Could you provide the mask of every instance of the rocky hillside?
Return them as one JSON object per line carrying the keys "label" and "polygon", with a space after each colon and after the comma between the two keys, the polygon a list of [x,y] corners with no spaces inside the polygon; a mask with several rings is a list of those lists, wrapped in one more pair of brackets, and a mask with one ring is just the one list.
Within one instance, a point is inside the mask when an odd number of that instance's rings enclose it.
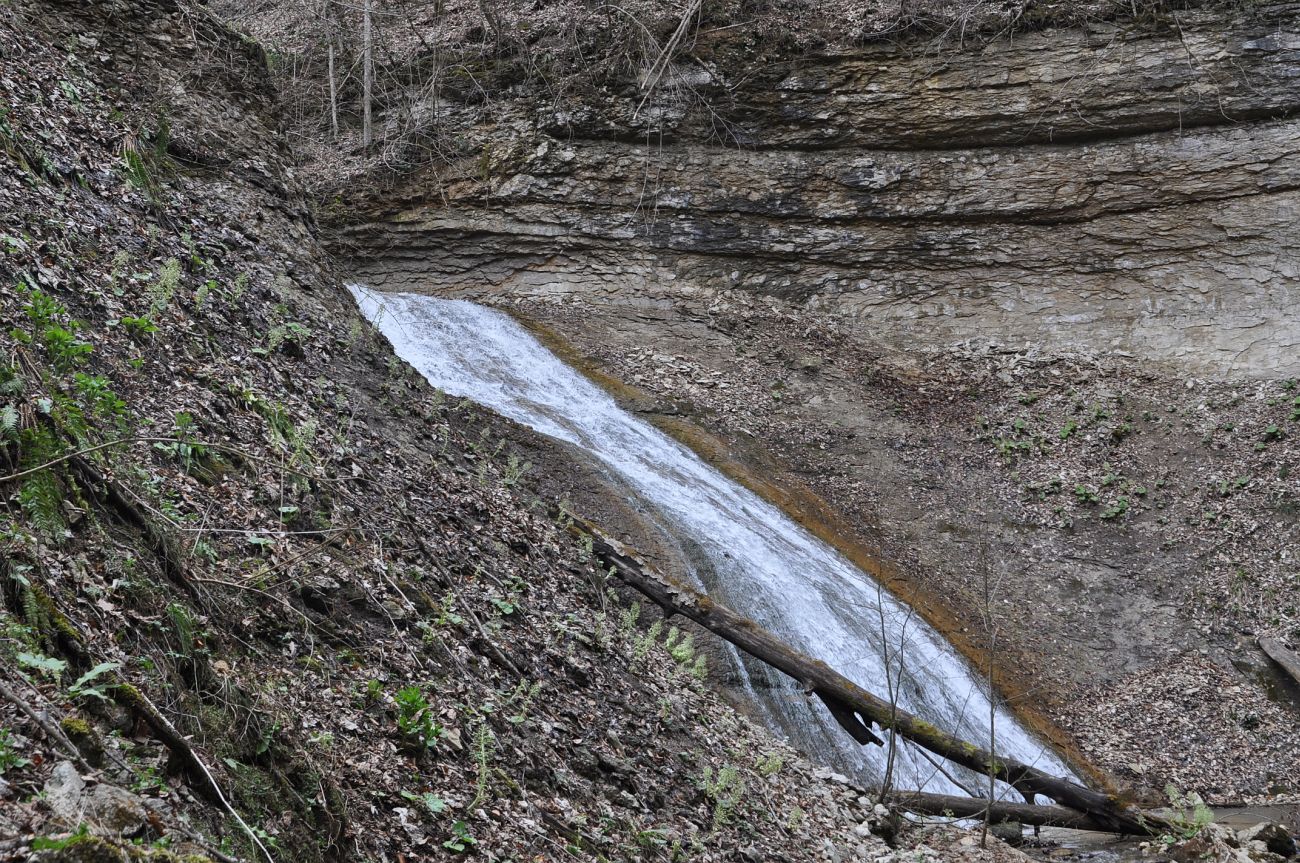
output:
{"label": "rocky hillside", "polygon": [[[664,649],[665,626],[637,626],[654,615],[622,600],[502,438],[522,439],[556,471],[582,474],[563,454],[467,404],[451,404],[398,360],[360,317],[331,269],[282,142],[264,52],[199,6],[173,0],[22,0],[0,6],[0,314],[6,332],[0,366],[0,858],[18,860],[422,860],[472,856],[490,860],[883,860],[891,852],[871,834],[873,802],[805,762],[717,700],[698,678],[696,657]],[[923,860],[951,855],[952,833],[916,833],[908,840]],[[961,848],[967,857],[1010,859],[1011,852]]]}

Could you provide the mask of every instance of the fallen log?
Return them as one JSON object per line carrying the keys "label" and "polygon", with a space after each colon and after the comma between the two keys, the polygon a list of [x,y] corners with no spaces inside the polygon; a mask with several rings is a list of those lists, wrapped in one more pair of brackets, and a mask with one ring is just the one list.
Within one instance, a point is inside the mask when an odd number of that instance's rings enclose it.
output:
{"label": "fallen log", "polygon": [[1284,647],[1280,641],[1268,636],[1258,638],[1258,643],[1261,649],[1291,677],[1296,683],[1300,685],[1300,656]]}
{"label": "fallen log", "polygon": [[819,698],[831,708],[832,716],[861,744],[881,741],[871,730],[872,723],[894,732],[927,750],[984,775],[991,775],[1017,789],[1029,801],[1038,793],[1087,816],[1102,830],[1129,835],[1155,835],[1167,826],[1162,819],[1141,812],[1108,795],[1052,775],[1017,760],[994,754],[960,739],[870,693],[820,661],[798,651],[748,618],[712,601],[709,597],[653,571],[643,560],[587,522],[575,518],[573,530],[591,537],[593,551],[621,580],[659,605],[667,615],[677,614],[694,621],[753,657],[801,682],[806,692]]}
{"label": "fallen log", "polygon": [[898,808],[920,815],[943,816],[984,819],[987,811],[990,823],[1014,822],[1031,826],[1050,826],[1101,832],[1112,832],[1108,826],[1086,814],[1070,808],[1054,805],[1036,805],[1006,801],[995,801],[990,804],[987,799],[907,791],[894,793],[887,802]]}

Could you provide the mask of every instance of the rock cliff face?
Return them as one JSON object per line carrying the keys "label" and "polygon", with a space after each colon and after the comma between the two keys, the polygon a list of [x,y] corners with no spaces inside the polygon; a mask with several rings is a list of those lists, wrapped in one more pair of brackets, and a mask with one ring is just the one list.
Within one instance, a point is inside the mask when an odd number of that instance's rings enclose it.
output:
{"label": "rock cliff face", "polygon": [[[886,347],[909,348],[967,343],[1036,350],[1126,354],[1209,375],[1285,376],[1300,373],[1300,316],[1293,301],[1300,265],[1295,231],[1300,173],[1300,5],[1272,3],[1240,18],[1207,11],[1181,13],[1153,32],[1109,24],[1086,31],[1048,31],[937,54],[904,44],[750,70],[713,65],[689,93],[679,88],[639,112],[637,93],[538,119],[532,135],[495,143],[454,182],[440,177],[438,195],[414,186],[374,207],[341,237],[354,248],[357,273],[377,286],[469,295],[580,295],[585,301],[635,304],[726,288],[769,294],[848,316]],[[701,99],[709,101],[711,122],[699,122]]]}

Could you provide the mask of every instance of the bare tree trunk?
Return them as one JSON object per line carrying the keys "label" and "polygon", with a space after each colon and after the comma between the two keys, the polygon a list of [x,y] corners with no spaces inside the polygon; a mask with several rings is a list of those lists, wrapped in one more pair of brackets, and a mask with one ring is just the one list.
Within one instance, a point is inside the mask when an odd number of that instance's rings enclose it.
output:
{"label": "bare tree trunk", "polygon": [[591,525],[575,518],[574,531],[591,537],[594,553],[625,582],[658,604],[667,616],[678,614],[691,619],[743,651],[801,682],[806,692],[823,700],[839,724],[859,743],[885,744],[870,728],[873,723],[897,733],[933,753],[981,774],[990,774],[1026,795],[1042,794],[1067,807],[1086,814],[1112,832],[1134,835],[1155,835],[1168,826],[1159,816],[1141,812],[1114,798],[1005,756],[995,758],[992,752],[956,737],[867,691],[820,661],[800,652],[754,622],[707,597],[652,570],[641,558]]}
{"label": "bare tree trunk", "polygon": [[328,50],[328,70],[330,102],[332,133],[332,138],[337,140],[339,133],[338,110],[335,65],[335,48],[332,38]]}
{"label": "bare tree trunk", "polygon": [[363,144],[368,149],[373,142],[372,109],[373,83],[373,39],[372,12],[373,0],[365,0],[363,15]]}

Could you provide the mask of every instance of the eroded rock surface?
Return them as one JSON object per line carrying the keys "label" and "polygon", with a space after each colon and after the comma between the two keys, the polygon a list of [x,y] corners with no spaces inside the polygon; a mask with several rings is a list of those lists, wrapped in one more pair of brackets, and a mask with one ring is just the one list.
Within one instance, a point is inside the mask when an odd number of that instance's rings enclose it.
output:
{"label": "eroded rock surface", "polygon": [[[890,349],[971,344],[1126,354],[1210,375],[1286,376],[1300,372],[1300,320],[1293,301],[1300,265],[1295,236],[1300,168],[1299,120],[1300,34],[1295,4],[1272,4],[1239,19],[1208,11],[1183,13],[1154,33],[1109,24],[1090,31],[1048,31],[938,55],[910,46],[890,46],[754,70],[719,69],[699,91],[722,106],[706,132],[685,112],[692,100],[670,93],[638,114],[636,93],[557,116],[541,115],[530,133],[511,132],[456,176],[401,189],[342,232],[361,277],[378,287],[483,297],[578,295],[588,302],[628,305],[732,287],[772,295],[848,316]],[[650,126],[664,139],[647,146]]]}

